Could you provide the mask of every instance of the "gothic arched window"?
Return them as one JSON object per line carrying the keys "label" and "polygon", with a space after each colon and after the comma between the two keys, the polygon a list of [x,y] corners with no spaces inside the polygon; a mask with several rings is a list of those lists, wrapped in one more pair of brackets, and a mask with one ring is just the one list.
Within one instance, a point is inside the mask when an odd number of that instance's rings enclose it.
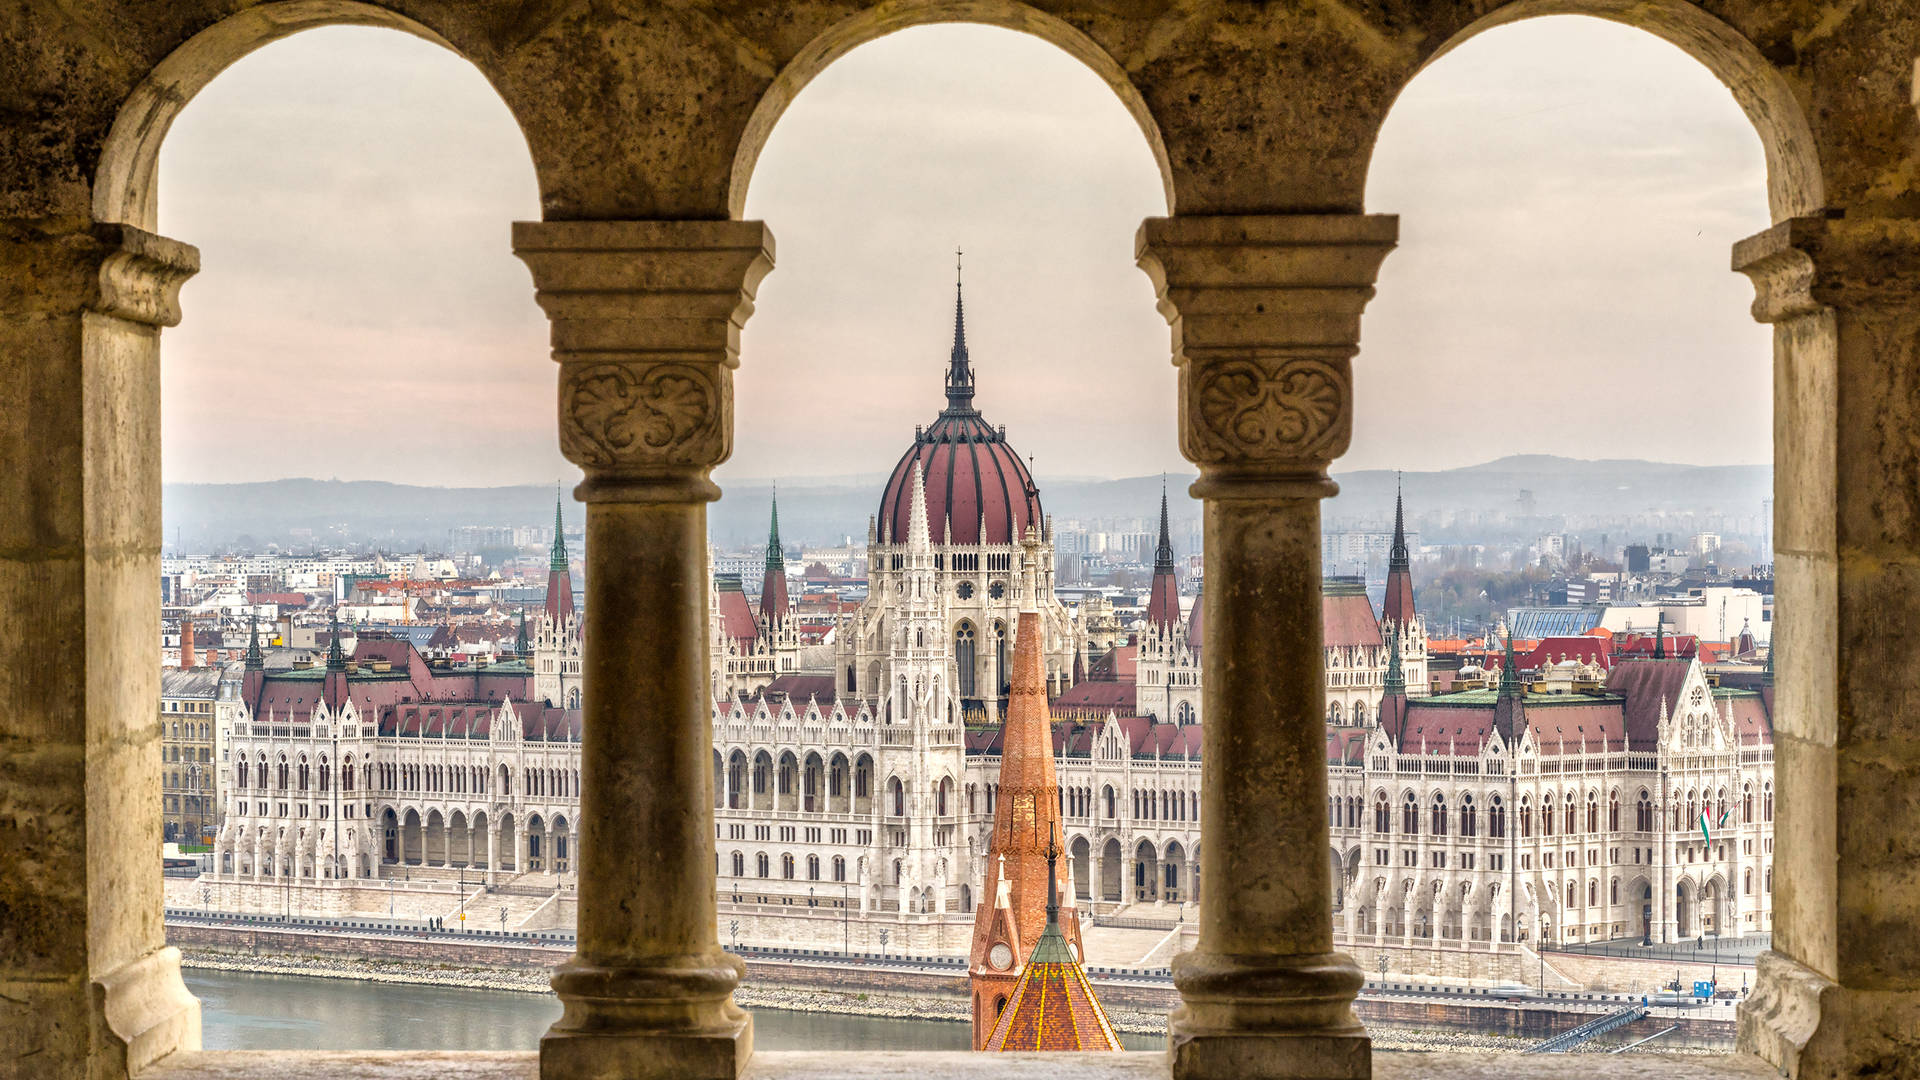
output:
{"label": "gothic arched window", "polygon": [[955,631],[954,638],[955,661],[958,677],[959,695],[964,698],[976,696],[975,691],[977,656],[976,630],[971,622],[962,622]]}

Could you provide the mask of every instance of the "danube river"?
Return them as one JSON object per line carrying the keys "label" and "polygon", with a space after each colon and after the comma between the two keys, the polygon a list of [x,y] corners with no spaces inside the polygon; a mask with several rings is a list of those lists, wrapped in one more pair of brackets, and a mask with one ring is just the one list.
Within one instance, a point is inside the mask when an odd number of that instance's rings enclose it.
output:
{"label": "danube river", "polygon": [[[204,1048],[211,1049],[421,1050],[534,1050],[543,1031],[560,1015],[560,1004],[550,996],[516,992],[190,969],[183,972],[187,986],[202,1002]],[[760,1050],[968,1050],[969,1027],[960,1023],[754,1009],[754,1045]],[[1156,1036],[1122,1035],[1128,1049],[1157,1049],[1164,1043]]]}

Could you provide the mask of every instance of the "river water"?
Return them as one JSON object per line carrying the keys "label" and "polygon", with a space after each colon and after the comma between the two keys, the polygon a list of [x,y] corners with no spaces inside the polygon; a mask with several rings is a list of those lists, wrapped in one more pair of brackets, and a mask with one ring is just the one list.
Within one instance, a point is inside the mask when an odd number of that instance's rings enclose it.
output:
{"label": "river water", "polygon": [[[205,1049],[422,1050],[534,1050],[546,1029],[560,1015],[560,1003],[549,995],[294,976],[188,969],[183,972],[187,986],[201,1000]],[[954,1022],[881,1018],[754,1008],[754,1045],[759,1050],[969,1050],[969,1026]],[[1158,1049],[1164,1044],[1158,1036],[1121,1035],[1128,1049]]]}

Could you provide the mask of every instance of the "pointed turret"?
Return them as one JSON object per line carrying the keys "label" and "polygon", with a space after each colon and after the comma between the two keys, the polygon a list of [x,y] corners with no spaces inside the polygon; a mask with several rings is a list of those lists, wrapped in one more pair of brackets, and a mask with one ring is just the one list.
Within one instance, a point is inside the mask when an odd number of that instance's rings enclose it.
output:
{"label": "pointed turret", "polygon": [[259,651],[259,615],[250,615],[246,624],[246,670],[251,671],[263,671],[267,665],[267,660]]}
{"label": "pointed turret", "polygon": [[337,612],[330,615],[330,642],[326,658],[326,670],[331,671],[345,671],[346,662],[341,644]]}
{"label": "pointed turret", "polygon": [[956,300],[953,341],[950,356],[950,368],[946,378],[947,413],[958,415],[973,414],[974,380],[965,339],[964,310],[960,273],[960,253],[956,251]]}
{"label": "pointed turret", "polygon": [[[983,1049],[1001,1014],[994,1003],[1009,1000],[1026,959],[1014,945],[1038,940],[1046,926],[1046,910],[1060,886],[1057,869],[1049,866],[1044,855],[1050,845],[1057,851],[1062,842],[1059,791],[1054,769],[1051,721],[1047,706],[1043,624],[1029,594],[1017,619],[1007,719],[1002,730],[1000,785],[988,855],[988,866],[1004,866],[1004,885],[1009,897],[1005,913],[996,919],[994,907],[982,906],[978,912],[969,963],[975,993],[974,1046]],[[1071,917],[1053,931],[1063,940],[1078,949],[1081,937],[1077,918]],[[1014,931],[1011,935],[999,924],[1011,921]]]}
{"label": "pointed turret", "polygon": [[1515,744],[1524,725],[1525,701],[1524,687],[1520,680],[1514,654],[1513,640],[1510,629],[1505,636],[1505,646],[1494,716],[1495,726],[1509,747]]}
{"label": "pointed turret", "polygon": [[1396,746],[1405,726],[1407,710],[1406,684],[1401,657],[1401,638],[1398,624],[1391,624],[1389,632],[1387,665],[1384,681],[1384,689],[1378,720]]}
{"label": "pointed turret", "polygon": [[1654,648],[1652,655],[1654,659],[1665,659],[1664,610],[1657,613],[1656,634]]}
{"label": "pointed turret", "polygon": [[519,616],[515,645],[515,652],[518,657],[523,660],[531,658],[532,653],[528,634],[525,614],[523,610]]}
{"label": "pointed turret", "polygon": [[1179,597],[1170,535],[1168,497],[1163,475],[1162,504],[1160,510],[1159,532],[1150,597],[1146,613],[1149,625],[1164,633],[1170,633],[1180,619]]}
{"label": "pointed turret", "polygon": [[761,596],[760,617],[765,626],[772,628],[785,622],[789,618],[790,606],[785,557],[779,534],[777,499],[777,492],[771,502],[769,535],[766,550]]}
{"label": "pointed turret", "polygon": [[932,547],[927,513],[924,471],[917,460],[913,465],[910,514],[906,542],[911,550],[928,550]]}
{"label": "pointed turret", "polygon": [[1389,555],[1389,566],[1382,612],[1383,619],[1403,628],[1408,626],[1415,615],[1415,607],[1410,565],[1410,551],[1405,537],[1403,501],[1397,481],[1394,529]]}
{"label": "pointed turret", "polygon": [[348,691],[347,663],[341,643],[341,635],[336,611],[330,618],[330,642],[326,656],[325,671],[323,686],[323,697],[330,710],[337,712],[346,704]]}
{"label": "pointed turret", "polygon": [[565,542],[561,499],[557,492],[553,542],[552,546],[545,609],[545,615],[551,632],[558,635],[575,612],[570,576],[570,558]]}
{"label": "pointed turret", "polygon": [[242,690],[243,701],[249,710],[256,709],[260,699],[260,691],[264,683],[264,659],[259,640],[257,613],[250,616],[249,644],[245,657]]}

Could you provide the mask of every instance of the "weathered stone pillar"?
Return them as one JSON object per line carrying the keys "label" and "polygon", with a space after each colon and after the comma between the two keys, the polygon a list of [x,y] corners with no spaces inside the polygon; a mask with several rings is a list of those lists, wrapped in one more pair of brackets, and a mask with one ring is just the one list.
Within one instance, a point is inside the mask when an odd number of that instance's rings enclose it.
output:
{"label": "weathered stone pillar", "polygon": [[708,474],[731,452],[731,374],[757,282],[772,268],[772,237],[760,223],[726,221],[518,223],[515,250],[531,269],[560,367],[560,446],[587,474],[577,493],[587,504],[580,831],[597,839],[581,854],[577,954],[552,980],[565,1011],[541,1042],[541,1076],[554,1080],[735,1077],[751,1055],[751,1021],[730,996],[745,968],[720,948],[716,932],[707,615],[706,503],[719,495]]}
{"label": "weathered stone pillar", "polygon": [[1913,882],[1920,855],[1920,713],[1920,638],[1912,631],[1920,603],[1920,393],[1920,219],[1793,218],[1735,246],[1733,263],[1756,284],[1755,317],[1774,326],[1777,646],[1773,703],[1777,840],[1772,950],[1759,958],[1755,991],[1740,1010],[1738,1044],[1794,1077],[1914,1076],[1920,1050],[1920,894]]}
{"label": "weathered stone pillar", "polygon": [[1326,466],[1345,450],[1351,430],[1351,359],[1357,352],[1359,319],[1381,262],[1397,238],[1397,219],[1383,216],[1301,215],[1149,219],[1138,232],[1137,253],[1172,327],[1182,452],[1201,468],[1193,493],[1205,500],[1206,613],[1203,831],[1207,843],[1198,945],[1173,965],[1184,1004],[1170,1017],[1169,1054],[1178,1080],[1220,1077],[1345,1080],[1371,1076],[1370,1043],[1351,1006],[1364,978],[1349,956],[1333,953],[1321,614],[1320,500],[1336,492]]}
{"label": "weathered stone pillar", "polygon": [[[175,1050],[199,1048],[201,1011],[179,976],[179,953],[164,942],[161,877],[152,859],[161,842],[159,684],[153,628],[158,625],[160,521],[159,334],[179,321],[178,290],[200,263],[195,248],[132,228],[111,226],[61,233],[17,221],[0,225],[0,456],[11,465],[0,477],[0,613],[6,625],[35,630],[0,638],[10,689],[0,702],[0,836],[0,910],[6,910],[8,947],[0,949],[0,1037],[9,1070],[59,1080],[124,1078]],[[46,642],[59,642],[60,662],[48,663]]]}

